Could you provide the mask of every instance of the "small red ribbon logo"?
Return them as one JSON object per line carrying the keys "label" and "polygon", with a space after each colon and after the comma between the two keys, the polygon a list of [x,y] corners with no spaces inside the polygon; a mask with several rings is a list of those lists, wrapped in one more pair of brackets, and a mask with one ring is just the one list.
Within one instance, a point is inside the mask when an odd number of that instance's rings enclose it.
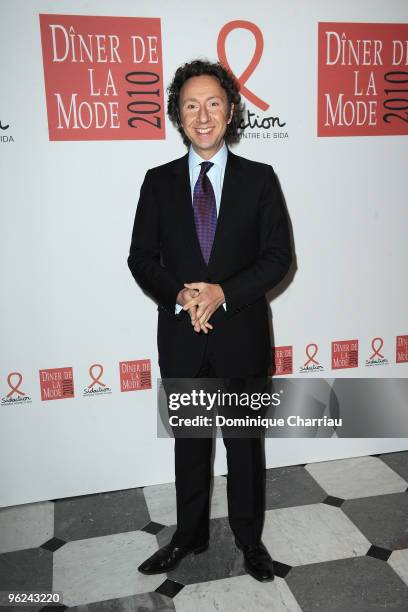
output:
{"label": "small red ribbon logo", "polygon": [[[375,337],[371,342],[371,346],[374,352],[373,353],[370,357],[369,360],[373,359],[377,354],[380,358],[384,358],[384,356],[379,352],[381,349],[384,343],[383,339],[380,337]],[[379,341],[379,345],[376,349],[375,345],[376,341]]]}
{"label": "small red ribbon logo", "polygon": [[242,74],[237,79],[240,85],[240,91],[249,101],[264,111],[268,109],[270,105],[257,96],[245,86],[245,84],[258,65],[262,55],[264,46],[263,36],[261,31],[258,26],[251,22],[243,20],[234,20],[224,25],[220,31],[217,42],[217,51],[220,62],[228,69],[233,72],[228,62],[226,55],[226,37],[235,29],[243,29],[248,30],[254,35],[256,44],[254,54],[249,64]]}
{"label": "small red ribbon logo", "polygon": [[[89,390],[91,388],[98,382],[99,386],[106,387],[106,386],[107,385],[100,381],[100,377],[102,376],[103,372],[103,366],[100,364],[94,364],[90,366],[89,370],[89,374],[93,382],[88,385]],[[94,376],[93,372],[94,368],[99,368],[99,373],[97,377]]]}
{"label": "small red ribbon logo", "polygon": [[[20,372],[10,372],[7,378],[7,382],[11,390],[7,395],[6,397],[10,397],[14,392],[20,395],[21,396],[25,396],[26,394],[18,389],[21,383],[23,378]],[[12,376],[17,376],[19,380],[15,386],[11,383],[11,377],[14,377]]]}
{"label": "small red ribbon logo", "polygon": [[[319,365],[318,361],[314,359],[318,351],[318,345],[314,343],[309,343],[306,347],[305,351],[307,356],[309,359],[304,363],[304,367],[306,367],[309,363],[313,362],[314,364]],[[311,348],[314,348],[314,353],[312,354],[309,352]]]}

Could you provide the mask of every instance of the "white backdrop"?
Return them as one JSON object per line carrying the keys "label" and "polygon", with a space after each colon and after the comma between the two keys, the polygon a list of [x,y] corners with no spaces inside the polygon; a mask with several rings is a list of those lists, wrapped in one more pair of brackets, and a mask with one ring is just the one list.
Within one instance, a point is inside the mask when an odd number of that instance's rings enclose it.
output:
{"label": "white backdrop", "polygon": [[[373,3],[369,0],[295,0],[216,2],[205,3],[73,0],[60,2],[0,0],[1,91],[0,119],[13,141],[0,141],[1,179],[1,280],[2,294],[0,386],[2,398],[10,391],[6,380],[11,371],[23,374],[22,388],[33,400],[26,405],[0,405],[0,502],[2,506],[173,481],[173,441],[156,437],[156,379],[159,375],[156,348],[156,306],[137,288],[126,263],[140,186],[146,169],[180,156],[186,151],[175,129],[166,121],[166,140],[49,141],[38,13],[161,18],[164,82],[167,86],[177,65],[199,56],[217,60],[217,36],[224,23],[240,18],[256,24],[263,32],[264,50],[258,66],[246,85],[271,104],[270,113],[282,117],[288,137],[276,139],[244,139],[234,150],[237,154],[272,164],[280,180],[292,222],[298,269],[289,288],[272,303],[275,345],[294,347],[294,376],[298,376],[307,343],[316,341],[325,370],[319,376],[406,377],[407,363],[395,364],[395,336],[408,333],[406,280],[407,242],[406,170],[407,136],[317,137],[317,24],[322,21],[408,23],[408,6],[405,0]],[[266,440],[267,467],[407,449],[407,439],[293,440]],[[72,366],[75,380],[75,397],[59,401],[40,401],[39,369]],[[119,361],[152,359],[152,390],[120,392]],[[235,74],[242,74],[254,52],[254,41],[246,30],[235,30],[227,40],[228,57]],[[358,338],[361,352],[359,368],[330,370],[330,341]],[[83,397],[80,392],[89,382],[88,369],[92,363],[104,364],[103,379],[113,391],[102,397]],[[382,336],[389,365],[364,368],[372,337]],[[214,474],[227,472],[222,440],[218,440]]]}

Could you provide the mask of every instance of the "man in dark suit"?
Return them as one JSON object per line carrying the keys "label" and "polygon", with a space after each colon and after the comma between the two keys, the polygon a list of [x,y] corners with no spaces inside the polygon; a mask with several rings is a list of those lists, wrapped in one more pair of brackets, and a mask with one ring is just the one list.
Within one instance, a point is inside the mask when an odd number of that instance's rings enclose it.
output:
{"label": "man in dark suit", "polygon": [[[275,173],[270,165],[251,161],[233,154],[226,145],[237,142],[241,110],[238,86],[234,77],[219,64],[197,60],[179,67],[169,88],[168,113],[189,149],[185,156],[147,171],[142,187],[134,224],[128,264],[136,281],[158,304],[158,341],[159,363],[162,378],[230,377],[237,378],[266,377],[271,359],[271,344],[265,293],[277,285],[287,273],[291,262],[291,252],[287,217]],[[150,574],[170,571],[189,553],[199,553],[208,548],[212,437],[186,438],[175,438],[175,463],[177,510],[177,529],[169,544],[161,548],[138,568],[142,573]],[[229,520],[237,546],[243,551],[246,571],[260,581],[272,580],[274,576],[271,557],[261,541],[264,513],[264,475],[262,441],[259,437],[224,437],[228,467],[227,485]]]}

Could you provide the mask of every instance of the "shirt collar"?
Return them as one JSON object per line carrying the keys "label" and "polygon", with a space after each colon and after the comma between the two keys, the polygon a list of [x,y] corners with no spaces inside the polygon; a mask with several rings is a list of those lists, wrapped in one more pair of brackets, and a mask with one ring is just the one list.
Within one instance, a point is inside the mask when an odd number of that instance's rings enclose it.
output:
{"label": "shirt collar", "polygon": [[226,165],[228,154],[228,150],[224,140],[222,147],[214,156],[208,160],[205,160],[199,156],[190,144],[188,156],[188,161],[190,170],[204,161],[210,161],[218,166],[224,170]]}

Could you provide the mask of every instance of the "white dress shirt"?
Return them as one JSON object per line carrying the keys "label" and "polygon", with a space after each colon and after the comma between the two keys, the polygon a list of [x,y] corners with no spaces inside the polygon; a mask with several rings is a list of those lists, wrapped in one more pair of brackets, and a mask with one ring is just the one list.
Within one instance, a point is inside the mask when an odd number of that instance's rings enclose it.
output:
{"label": "white dress shirt", "polygon": [[217,215],[218,216],[221,198],[225,169],[227,161],[228,150],[224,141],[222,148],[209,160],[202,159],[195,151],[192,146],[190,146],[188,158],[191,192],[193,201],[194,188],[200,173],[201,168],[200,165],[203,161],[209,161],[214,164],[207,173],[207,175],[212,185],[214,191],[216,203]]}

